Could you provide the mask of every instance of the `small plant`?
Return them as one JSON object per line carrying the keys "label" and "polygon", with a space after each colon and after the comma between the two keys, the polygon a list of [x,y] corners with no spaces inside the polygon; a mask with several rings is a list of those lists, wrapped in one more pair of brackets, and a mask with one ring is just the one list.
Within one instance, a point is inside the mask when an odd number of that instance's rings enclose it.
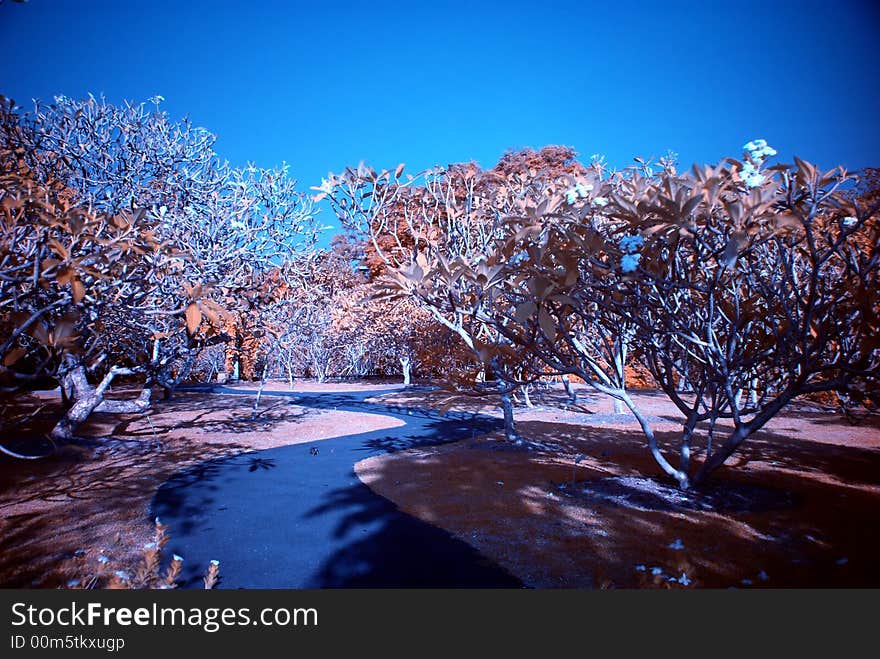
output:
{"label": "small plant", "polygon": [[[162,551],[170,538],[167,525],[162,524],[156,517],[154,539],[143,547],[140,563],[127,569],[114,562],[100,551],[96,558],[93,552],[80,551],[76,552],[73,565],[70,569],[67,587],[73,589],[175,589],[180,576],[184,559],[175,554],[163,572]],[[219,581],[219,561],[211,560],[203,578],[204,589],[213,589]]]}

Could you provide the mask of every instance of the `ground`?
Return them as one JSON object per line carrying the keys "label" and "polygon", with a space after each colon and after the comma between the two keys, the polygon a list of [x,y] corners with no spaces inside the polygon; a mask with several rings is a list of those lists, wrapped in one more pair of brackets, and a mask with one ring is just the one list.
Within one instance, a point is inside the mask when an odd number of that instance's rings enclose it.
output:
{"label": "ground", "polygon": [[[511,446],[498,435],[478,436],[451,444],[403,450],[358,462],[355,472],[371,489],[403,510],[462,539],[530,587],[705,587],[880,586],[880,572],[874,565],[880,542],[880,424],[875,417],[854,426],[832,414],[804,406],[779,416],[721,471],[709,492],[686,496],[663,483],[634,421],[613,414],[609,403],[582,393],[580,405],[568,407],[560,390],[537,396],[537,409],[517,408],[518,428],[527,444]],[[79,551],[102,553],[121,565],[132,561],[153,532],[147,507],[157,489],[174,471],[215,457],[397,426],[401,422],[375,414],[309,410],[282,399],[263,398],[256,419],[252,420],[253,397],[212,396],[187,392],[141,416],[99,415],[83,430],[87,440],[44,460],[24,462],[0,458],[0,587],[54,587],[67,583],[72,558]],[[658,393],[635,394],[666,442],[676,430],[674,409]],[[377,396],[377,400],[416,407],[442,405],[442,394],[399,390]],[[297,382],[294,389],[326,392],[377,389],[376,385],[313,385]],[[498,414],[478,401],[458,401],[456,408]]]}
{"label": "ground", "polygon": [[[718,473],[707,493],[685,496],[665,483],[648,453],[637,424],[629,417],[614,416],[610,401],[581,395],[582,404],[570,411],[559,409],[561,397],[551,396],[552,407],[518,411],[518,430],[529,444],[515,447],[498,435],[371,458],[356,465],[362,481],[409,513],[438,525],[468,542],[529,585],[538,588],[651,587],[855,587],[880,585],[876,559],[880,545],[880,424],[875,417],[854,426],[839,417],[807,406],[778,416]],[[636,401],[653,419],[662,443],[674,437],[678,414],[662,395],[644,392],[635,394]],[[444,396],[434,393],[383,396],[407,404],[440,405]],[[470,409],[498,413],[471,402]]]}
{"label": "ground", "polygon": [[[80,553],[91,559],[106,555],[114,566],[129,566],[139,558],[141,547],[152,539],[154,530],[148,507],[158,487],[176,471],[213,458],[329,438],[348,433],[352,427],[367,430],[400,426],[397,420],[374,414],[306,409],[275,398],[263,397],[255,420],[251,420],[254,396],[235,397],[179,392],[171,402],[157,402],[147,415],[96,414],[80,431],[85,441],[64,447],[48,459],[25,462],[0,456],[0,587],[54,587],[68,583],[71,573],[80,573]],[[328,385],[323,387],[297,382],[296,391],[347,390],[358,385]],[[45,422],[51,422],[51,409],[58,404],[56,394],[46,393],[41,396],[48,406]],[[29,443],[3,438],[24,453]],[[33,435],[48,431],[48,425],[29,429]],[[115,393],[120,397],[132,396],[124,387]],[[272,383],[266,389],[288,389]]]}

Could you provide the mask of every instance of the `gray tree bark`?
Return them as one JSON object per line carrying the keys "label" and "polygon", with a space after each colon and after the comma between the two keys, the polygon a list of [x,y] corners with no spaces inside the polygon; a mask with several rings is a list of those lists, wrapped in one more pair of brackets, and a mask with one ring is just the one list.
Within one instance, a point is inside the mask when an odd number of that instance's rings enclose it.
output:
{"label": "gray tree bark", "polygon": [[104,395],[116,375],[133,374],[132,369],[113,367],[97,386],[91,385],[88,381],[85,367],[78,358],[68,354],[64,358],[65,374],[61,385],[68,391],[74,403],[51,431],[50,437],[55,440],[66,441],[72,440],[77,429],[94,412],[123,413],[135,413],[144,411],[150,407],[151,388],[146,385],[136,399],[127,401],[105,400]]}

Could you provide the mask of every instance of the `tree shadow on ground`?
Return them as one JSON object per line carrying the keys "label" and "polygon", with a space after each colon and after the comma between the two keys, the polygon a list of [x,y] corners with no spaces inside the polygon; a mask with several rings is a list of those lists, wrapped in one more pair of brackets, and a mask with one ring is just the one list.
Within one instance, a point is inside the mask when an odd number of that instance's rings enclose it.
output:
{"label": "tree shadow on ground", "polygon": [[334,490],[326,494],[324,502],[306,513],[307,518],[329,515],[340,518],[333,535],[342,540],[353,538],[327,558],[306,583],[307,588],[521,588],[523,583],[467,543],[453,537],[443,529],[403,513],[392,503],[376,494],[363,484],[358,483],[351,486]]}
{"label": "tree shadow on ground", "polygon": [[[273,470],[247,470],[240,458],[222,459],[182,472],[163,486],[153,501],[153,510],[172,526],[172,549],[195,560],[185,568],[185,586],[198,586],[199,570],[212,550],[221,560],[222,587],[319,588],[352,587],[521,587],[521,583],[471,547],[441,529],[407,515],[360,483],[352,471],[352,462],[367,455],[453,441],[498,426],[497,420],[456,413],[442,419],[435,413],[398,408],[392,413],[404,419],[407,425],[307,444],[275,448],[251,455],[262,461],[272,460]],[[390,410],[342,396],[321,396],[320,406],[387,414]]]}
{"label": "tree shadow on ground", "polygon": [[[664,479],[648,455],[640,432],[619,428],[596,428],[523,421],[520,432],[538,447],[526,452],[498,441],[476,440],[373,459],[358,468],[372,489],[393,501],[405,511],[433,523],[469,543],[533,587],[729,587],[878,586],[880,577],[874,565],[880,544],[880,488],[876,487],[880,452],[801,441],[761,432],[736,466],[722,468],[704,490],[683,496]],[[660,433],[660,441],[667,446],[675,439],[675,433]]]}

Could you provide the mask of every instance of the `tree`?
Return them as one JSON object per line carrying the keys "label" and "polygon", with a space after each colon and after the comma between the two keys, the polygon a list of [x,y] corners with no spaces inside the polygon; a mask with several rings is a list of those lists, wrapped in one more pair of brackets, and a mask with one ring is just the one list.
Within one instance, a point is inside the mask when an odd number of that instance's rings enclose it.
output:
{"label": "tree", "polygon": [[[749,143],[744,161],[731,160],[682,175],[668,159],[656,175],[645,165],[605,177],[598,166],[564,191],[551,191],[543,200],[492,225],[489,239],[470,252],[450,250],[447,238],[427,229],[415,232],[409,263],[390,268],[387,285],[419,300],[479,354],[508,355],[513,365],[530,355],[554,372],[579,376],[593,388],[624,403],[638,419],[656,463],[683,488],[702,483],[750,437],[799,395],[834,390],[858,397],[876,389],[879,360],[877,276],[880,265],[877,206],[860,203],[844,192],[854,179],[841,169],[823,173],[804,161],[762,169],[766,156],[775,153],[764,141]],[[626,356],[636,356],[685,417],[679,438],[677,466],[660,449],[649,421],[626,391]],[[719,442],[719,420],[733,427]],[[691,394],[680,391],[686,377]]]}
{"label": "tree", "polygon": [[[132,372],[124,366],[110,365],[96,387],[88,384],[83,360],[89,360],[93,371],[102,365],[107,356],[101,341],[101,327],[112,322],[113,309],[135,308],[151,295],[150,284],[173,267],[173,253],[156,238],[155,229],[143,210],[124,211],[112,216],[91,212],[72,203],[73,196],[64,184],[48,176],[42,183],[22,157],[22,149],[0,145],[0,207],[3,223],[0,239],[0,321],[6,338],[0,346],[1,373],[6,385],[18,389],[27,381],[49,376],[68,381],[67,393],[75,391],[78,398],[53,436],[66,439],[71,429],[102,404],[107,411],[129,407],[103,402],[103,395],[115,376]],[[141,406],[144,400],[140,397],[133,405]]]}
{"label": "tree", "polygon": [[[528,207],[531,196],[543,201],[562,175],[549,166],[533,173],[520,162],[541,161],[543,156],[529,152],[518,159],[511,154],[497,171],[483,172],[474,162],[435,169],[401,182],[401,170],[377,172],[362,165],[356,170],[348,169],[340,176],[331,175],[319,191],[329,197],[346,227],[367,237],[373,260],[372,271],[380,276],[384,273],[394,281],[386,290],[405,290],[438,323],[457,335],[482,367],[459,372],[449,381],[458,391],[471,390],[483,395],[490,389],[499,395],[504,413],[506,436],[518,440],[514,425],[512,395],[517,388],[544,374],[527,368],[528,362],[515,350],[506,336],[484,318],[495,301],[481,296],[474,297],[467,286],[493,278],[492,270],[482,261],[487,246],[504,230],[502,211],[515,212]],[[574,152],[554,148],[541,152],[557,156],[561,150],[567,159]],[[471,270],[473,280],[458,275]],[[504,174],[508,172],[514,182],[508,185]],[[425,277],[428,271],[446,276]],[[428,266],[432,261],[441,264],[433,270]]]}
{"label": "tree", "polygon": [[[32,115],[18,116],[12,103],[5,103],[0,120],[0,139],[37,186],[64,186],[64,203],[71,199],[93,216],[113,218],[132,236],[141,237],[162,248],[169,258],[147,273],[134,271],[141,289],[136,299],[109,298],[99,312],[91,317],[87,335],[79,333],[69,346],[87,344],[92,353],[70,350],[63,355],[64,372],[56,372],[74,405],[54,433],[58,438],[68,438],[82,419],[81,411],[96,409],[84,398],[102,403],[104,388],[90,386],[88,370],[123,368],[146,376],[146,386],[139,404],[148,404],[150,384],[161,384],[168,394],[188,373],[199,349],[227,338],[223,329],[236,309],[259,307],[257,285],[263,273],[283,263],[285,274],[303,284],[304,263],[313,255],[316,229],[309,199],[295,190],[296,182],[288,177],[286,169],[230,168],[213,153],[214,135],[185,121],[174,123],[160,109],[161,97],[151,98],[152,110],[146,104],[115,106],[94,98],[78,102],[59,96],[50,107],[37,103]],[[132,273],[123,260],[121,281],[128,282]],[[73,292],[81,291],[82,281],[73,279]],[[135,245],[131,251],[144,256],[144,247]],[[74,222],[70,232],[77,236],[82,229]]]}

